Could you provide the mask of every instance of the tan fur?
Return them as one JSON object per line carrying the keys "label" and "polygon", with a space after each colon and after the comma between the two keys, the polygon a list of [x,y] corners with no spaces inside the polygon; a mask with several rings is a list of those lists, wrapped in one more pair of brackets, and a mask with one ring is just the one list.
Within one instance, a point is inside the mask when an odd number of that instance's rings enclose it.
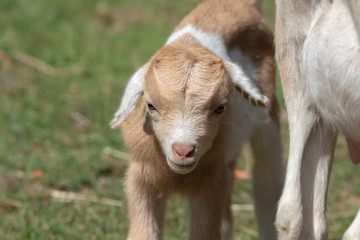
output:
{"label": "tan fur", "polygon": [[[122,128],[126,143],[132,156],[131,165],[128,172],[127,187],[129,202],[130,215],[142,222],[147,213],[137,212],[139,201],[135,200],[131,201],[132,196],[137,196],[137,192],[145,193],[149,191],[166,199],[171,193],[178,192],[190,197],[200,194],[199,201],[203,201],[201,195],[208,200],[204,203],[194,200],[193,221],[202,216],[200,221],[191,233],[191,239],[220,239],[220,227],[221,219],[224,213],[225,205],[229,200],[223,197],[230,194],[231,180],[228,171],[228,167],[224,162],[224,132],[217,132],[218,127],[226,130],[227,126],[219,126],[220,116],[209,116],[216,119],[203,123],[199,120],[197,130],[210,142],[202,143],[208,145],[213,144],[212,148],[202,157],[196,169],[185,176],[174,173],[168,166],[158,143],[154,136],[143,129],[149,119],[146,115],[146,107],[143,100],[141,106],[129,117],[128,122]],[[161,133],[172,128],[172,120],[179,112],[171,110],[189,107],[189,113],[193,111],[201,117],[216,108],[218,104],[222,103],[228,99],[230,87],[227,80],[227,76],[221,60],[205,49],[193,46],[194,49],[187,49],[180,45],[180,49],[176,49],[172,46],[165,47],[153,60],[150,71],[147,76],[144,96],[150,98],[163,113],[161,124],[157,125],[156,120],[152,122],[153,131],[157,131]],[[143,234],[138,222],[132,221],[129,235],[129,239],[159,239],[161,231],[153,235]],[[183,74],[184,67],[189,64],[196,65],[188,69],[192,72],[193,77]],[[211,212],[211,217],[203,216],[206,212]],[[209,81],[203,81],[204,77]],[[137,182],[141,179],[141,183]]]}
{"label": "tan fur", "polygon": [[[273,37],[271,31],[262,18],[259,10],[261,1],[249,0],[238,1],[230,0],[220,0],[216,1],[207,1],[201,4],[182,20],[178,27],[174,30],[180,29],[189,24],[197,25],[202,31],[217,33],[223,38],[228,49],[239,48],[248,56],[252,59],[259,71],[259,85],[264,94],[271,99],[275,99],[271,107],[272,117],[276,117],[277,106],[276,105],[275,92],[274,63],[273,58],[274,54]],[[217,9],[215,13],[211,9]]]}
{"label": "tan fur", "polygon": [[[275,208],[282,187],[281,162],[281,143],[279,134],[277,104],[274,92],[274,72],[272,34],[261,18],[258,8],[259,2],[228,0],[224,1],[210,0],[200,5],[184,19],[175,30],[183,29],[189,22],[204,32],[216,34],[224,40],[227,50],[239,48],[252,60],[258,72],[257,84],[270,101],[268,123],[256,123],[250,122],[251,117],[237,120],[236,124],[232,122],[239,112],[245,116],[251,111],[250,115],[263,114],[268,115],[267,110],[258,110],[246,103],[234,103],[237,93],[232,91],[234,87],[226,62],[210,50],[204,47],[190,34],[185,34],[156,53],[146,66],[143,93],[135,110],[121,126],[125,143],[131,154],[131,160],[126,179],[126,193],[128,198],[130,221],[129,240],[142,239],[162,239],[163,216],[167,197],[173,193],[180,193],[190,198],[191,222],[190,240],[212,239],[229,239],[231,235],[231,213],[230,207],[233,172],[236,156],[228,157],[229,151],[238,153],[241,146],[233,143],[234,129],[244,129],[243,140],[236,140],[241,143],[247,138],[251,140],[257,161],[254,172],[254,183],[257,211],[260,228],[260,239],[276,239],[276,233],[273,225]],[[168,166],[172,165],[166,145],[175,128],[184,123],[194,139],[186,140],[196,142],[196,151],[194,159],[195,168],[181,175]],[[214,111],[221,105],[226,109],[221,114]],[[223,222],[230,224],[227,229],[221,232],[221,226]],[[244,125],[244,128],[235,128],[231,124]],[[148,104],[152,105],[156,110],[149,109]]]}

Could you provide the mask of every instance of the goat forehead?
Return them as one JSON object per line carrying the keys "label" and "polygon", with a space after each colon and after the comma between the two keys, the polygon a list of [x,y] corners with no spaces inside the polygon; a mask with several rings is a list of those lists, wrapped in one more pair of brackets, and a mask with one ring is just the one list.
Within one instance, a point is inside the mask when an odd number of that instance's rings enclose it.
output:
{"label": "goat forehead", "polygon": [[168,81],[164,84],[159,84],[158,87],[159,87],[158,91],[160,99],[158,100],[166,104],[173,107],[171,108],[179,108],[185,111],[205,110],[214,106],[215,105],[225,102],[228,96],[228,90],[227,85],[222,83],[216,79],[218,81],[210,81],[202,76],[192,76],[187,78],[186,80],[180,84],[172,83],[172,81]]}
{"label": "goat forehead", "polygon": [[222,61],[212,61],[214,62],[204,61],[200,56],[196,57],[194,53],[185,53],[178,51],[164,61],[164,59],[155,62],[153,69],[153,81],[152,85],[157,88],[156,94],[158,94],[163,97],[162,101],[167,100],[171,102],[175,101],[184,105],[188,105],[188,107],[210,105],[214,102],[222,101],[222,99],[227,97],[229,88],[229,83],[227,75],[222,63]]}

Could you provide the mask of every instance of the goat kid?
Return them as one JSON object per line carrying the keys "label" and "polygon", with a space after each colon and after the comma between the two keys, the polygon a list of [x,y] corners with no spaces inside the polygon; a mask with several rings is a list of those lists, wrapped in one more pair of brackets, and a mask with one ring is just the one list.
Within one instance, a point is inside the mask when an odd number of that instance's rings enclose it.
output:
{"label": "goat kid", "polygon": [[[343,133],[347,139],[350,156],[354,163],[360,163],[360,40],[360,0],[311,0],[307,1],[289,0],[277,0],[276,29],[276,52],[288,114],[290,133],[290,145],[288,166],[284,190],[279,204],[276,221],[280,239],[293,240],[293,239],[320,240],[327,239],[328,233],[326,221],[326,198],[335,145],[338,133]],[[360,222],[359,215],[347,232],[346,239],[359,239]]]}
{"label": "goat kid", "polygon": [[[230,239],[232,227],[230,203],[235,161],[244,142],[250,140],[255,158],[253,183],[256,212],[259,225],[260,239],[276,239],[276,231],[274,225],[276,205],[282,189],[282,153],[278,122],[277,104],[274,91],[273,35],[261,17],[258,2],[250,0],[210,0],[201,4],[185,17],[168,39],[164,47],[157,52],[150,60],[133,75],[127,86],[120,107],[110,125],[115,128],[121,125],[125,143],[132,155],[126,178],[126,191],[129,205],[130,227],[128,239],[162,239],[162,233],[166,198],[177,191],[190,199],[191,221],[190,239]],[[242,95],[233,91],[235,87]],[[250,104],[264,107],[255,107]]]}

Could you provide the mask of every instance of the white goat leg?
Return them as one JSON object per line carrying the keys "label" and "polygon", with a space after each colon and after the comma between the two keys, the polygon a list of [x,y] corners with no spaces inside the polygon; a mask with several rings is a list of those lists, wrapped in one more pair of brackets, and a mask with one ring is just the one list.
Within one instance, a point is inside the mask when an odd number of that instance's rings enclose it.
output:
{"label": "white goat leg", "polygon": [[[353,146],[358,141],[360,136],[358,103],[360,99],[358,87],[360,78],[359,70],[360,28],[360,0],[312,0],[308,1],[286,0],[277,0],[276,35],[276,52],[289,119],[290,129],[290,147],[288,169],[283,195],[280,201],[276,221],[280,239],[327,239],[326,210],[326,196],[329,175],[337,132],[342,132],[352,143],[348,146]],[[351,156],[354,163],[358,162],[356,157],[357,151],[351,148]]]}
{"label": "white goat leg", "polygon": [[328,130],[324,124],[309,111],[305,107],[298,109],[294,107],[300,104],[288,101],[289,116],[290,138],[290,151],[284,190],[279,205],[276,220],[276,224],[279,235],[279,239],[284,240],[306,239],[307,240],[327,240],[326,210],[326,197],[329,178],[333,157],[333,153],[336,141],[336,134]]}

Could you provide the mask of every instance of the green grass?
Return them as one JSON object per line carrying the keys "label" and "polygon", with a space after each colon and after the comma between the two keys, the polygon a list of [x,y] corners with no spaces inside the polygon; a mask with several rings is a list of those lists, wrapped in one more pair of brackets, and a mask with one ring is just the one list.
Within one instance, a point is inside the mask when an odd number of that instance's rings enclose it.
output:
{"label": "green grass", "polygon": [[[119,103],[123,90],[130,75],[164,44],[167,37],[183,16],[197,4],[198,0],[173,1],[117,0],[100,1],[90,0],[65,1],[60,0],[1,0],[0,5],[0,137],[0,239],[125,239],[128,225],[126,205],[123,189],[123,182],[127,161],[112,153],[109,149],[125,150],[119,131],[112,130],[107,126]],[[329,193],[329,213],[330,239],[339,239],[360,206],[360,189],[359,168],[355,168],[348,159],[345,142],[341,137],[339,141]],[[165,239],[183,239],[187,236],[189,219],[186,200],[179,196],[173,196],[170,200],[166,215]],[[252,208],[234,211],[234,239],[256,239],[256,225]],[[122,208],[99,202],[59,202],[50,196],[53,190],[81,193],[87,196],[111,199],[122,203]],[[235,185],[233,203],[243,206],[251,205],[251,183],[238,181]],[[251,172],[251,151],[246,147],[239,163],[240,167]],[[264,1],[264,14],[270,24],[274,25],[274,2]],[[282,124],[285,153],[288,145],[287,126],[285,120]],[[282,100],[281,89],[278,83],[277,95]]]}

